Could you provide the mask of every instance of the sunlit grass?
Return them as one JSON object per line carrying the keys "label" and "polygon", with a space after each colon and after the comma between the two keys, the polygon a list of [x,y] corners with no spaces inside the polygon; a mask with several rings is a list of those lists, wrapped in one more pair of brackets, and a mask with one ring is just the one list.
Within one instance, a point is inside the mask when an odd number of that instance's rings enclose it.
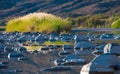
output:
{"label": "sunlit grass", "polygon": [[112,23],[112,28],[120,28],[120,19],[118,19],[118,20]]}
{"label": "sunlit grass", "polygon": [[50,14],[44,13],[32,13],[30,14],[29,14],[25,16],[13,19],[8,22],[6,27],[6,31],[9,32],[15,31],[24,32],[36,32],[36,31],[44,33],[58,32],[59,33],[63,31],[67,31],[70,30],[71,26],[71,22],[66,19],[64,19],[60,17]]}
{"label": "sunlit grass", "polygon": [[71,42],[59,41],[50,42],[52,41],[47,41],[43,44],[48,45],[58,45],[63,46],[61,45],[67,44],[72,45],[72,43]]}
{"label": "sunlit grass", "polygon": [[28,51],[38,50],[43,46],[25,46],[23,47],[27,48]]}
{"label": "sunlit grass", "polygon": [[50,45],[54,45],[63,46],[64,44],[73,45],[73,42],[60,41],[56,41],[52,42],[51,41],[47,41],[45,42],[41,45],[37,45],[33,46],[35,45],[27,46],[23,46],[26,48],[27,48],[28,51],[38,50],[42,47]]}

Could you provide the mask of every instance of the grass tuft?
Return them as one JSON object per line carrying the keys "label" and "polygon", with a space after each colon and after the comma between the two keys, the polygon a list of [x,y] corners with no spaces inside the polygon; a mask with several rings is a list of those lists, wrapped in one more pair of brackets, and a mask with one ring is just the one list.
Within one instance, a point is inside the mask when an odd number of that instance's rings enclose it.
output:
{"label": "grass tuft", "polygon": [[58,41],[50,42],[52,41],[47,41],[43,44],[48,45],[64,45],[65,44],[72,45],[72,43],[63,41]]}
{"label": "grass tuft", "polygon": [[60,17],[58,17],[54,15],[46,13],[42,13],[42,12],[40,13],[31,13],[22,17],[11,19],[13,20],[8,21],[6,29],[7,32],[19,31],[20,32],[37,32],[48,33],[57,32],[59,33],[63,31],[69,31],[71,27],[71,22],[66,19],[64,19]]}

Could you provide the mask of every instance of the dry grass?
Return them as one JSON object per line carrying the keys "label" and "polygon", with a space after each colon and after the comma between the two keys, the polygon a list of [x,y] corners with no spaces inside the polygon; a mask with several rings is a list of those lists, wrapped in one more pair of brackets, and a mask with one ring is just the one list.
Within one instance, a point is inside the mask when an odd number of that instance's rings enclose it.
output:
{"label": "dry grass", "polygon": [[49,42],[51,41],[47,41],[43,44],[48,45],[58,45],[63,46],[61,45],[67,44],[72,45],[72,43],[71,42],[59,41]]}
{"label": "dry grass", "polygon": [[45,33],[57,32],[59,33],[63,31],[69,31],[71,27],[71,22],[66,19],[64,19],[60,17],[58,17],[54,15],[46,13],[42,13],[43,12],[39,13],[31,13],[22,17],[16,18],[15,18],[11,20],[7,23],[6,31],[9,32],[13,31],[26,32],[38,32],[36,31],[40,32]]}

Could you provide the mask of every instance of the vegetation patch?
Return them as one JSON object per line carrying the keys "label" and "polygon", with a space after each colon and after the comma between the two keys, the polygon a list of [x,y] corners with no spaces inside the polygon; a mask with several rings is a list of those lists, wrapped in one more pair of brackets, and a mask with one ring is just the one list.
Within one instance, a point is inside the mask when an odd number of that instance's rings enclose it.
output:
{"label": "vegetation patch", "polygon": [[116,21],[112,23],[112,28],[120,28],[120,19],[116,20]]}
{"label": "vegetation patch", "polygon": [[111,16],[103,14],[95,14],[97,15],[87,16],[79,16],[75,18],[69,18],[70,22],[71,21],[74,28],[81,28],[79,29],[84,28],[111,28],[111,25],[112,23],[120,18],[120,14],[114,14]]}
{"label": "vegetation patch", "polygon": [[24,46],[27,50],[28,51],[41,50],[39,49],[43,46]]}
{"label": "vegetation patch", "polygon": [[52,32],[64,33],[69,32],[71,28],[76,28],[80,29],[87,28],[120,28],[120,14],[114,14],[111,16],[102,14],[98,14],[90,16],[79,16],[74,18],[70,17],[66,19],[61,18],[51,14],[43,13],[33,13],[29,14],[25,16],[17,18],[14,19],[9,21],[7,24],[6,31],[9,32],[13,31],[28,32],[34,32],[36,31],[44,33],[54,33]]}
{"label": "vegetation patch", "polygon": [[63,32],[68,32],[71,28],[71,22],[66,19],[59,17],[56,16],[51,14],[43,13],[33,13],[29,14],[25,16],[13,19],[9,21],[8,21],[6,29],[7,32],[19,31],[20,32],[35,32],[50,33],[57,32],[59,33],[65,31]]}
{"label": "vegetation patch", "polygon": [[72,43],[71,42],[59,41],[50,42],[52,41],[47,41],[43,44],[48,45],[62,45],[67,44],[72,45]]}

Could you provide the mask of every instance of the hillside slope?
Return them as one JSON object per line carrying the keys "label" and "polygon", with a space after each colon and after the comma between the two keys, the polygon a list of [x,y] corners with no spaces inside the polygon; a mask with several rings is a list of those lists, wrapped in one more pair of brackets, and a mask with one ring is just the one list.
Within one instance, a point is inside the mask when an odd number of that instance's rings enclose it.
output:
{"label": "hillside slope", "polygon": [[0,20],[6,19],[5,20],[15,17],[21,16],[29,13],[36,12],[41,12],[39,11],[51,13],[59,16],[66,17],[74,17],[82,15],[91,15],[100,13],[111,14],[116,13],[120,13],[120,0],[1,0],[0,3]]}

